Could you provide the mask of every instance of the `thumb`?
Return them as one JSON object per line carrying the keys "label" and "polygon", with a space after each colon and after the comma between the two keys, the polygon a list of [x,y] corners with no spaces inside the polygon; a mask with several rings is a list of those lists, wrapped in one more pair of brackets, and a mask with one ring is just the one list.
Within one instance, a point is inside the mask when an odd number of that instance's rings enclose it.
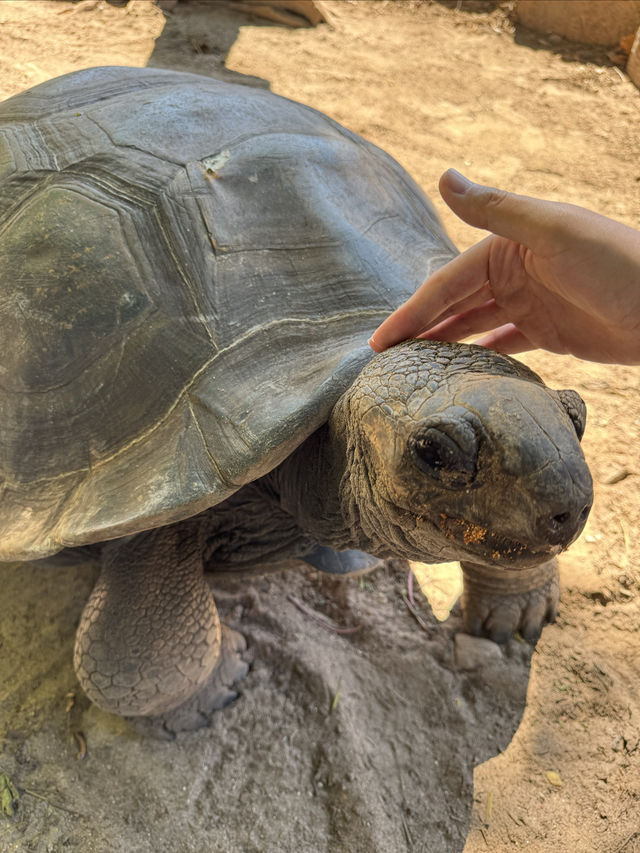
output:
{"label": "thumb", "polygon": [[543,243],[548,245],[548,238],[561,226],[563,217],[561,212],[563,205],[556,203],[519,195],[502,190],[474,183],[455,170],[450,169],[441,176],[439,187],[443,199],[456,215],[469,224],[522,244],[534,250]]}

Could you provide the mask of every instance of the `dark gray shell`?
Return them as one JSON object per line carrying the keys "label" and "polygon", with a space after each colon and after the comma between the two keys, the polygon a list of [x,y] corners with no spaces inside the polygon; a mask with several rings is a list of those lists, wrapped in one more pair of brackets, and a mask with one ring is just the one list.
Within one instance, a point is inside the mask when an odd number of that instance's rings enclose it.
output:
{"label": "dark gray shell", "polygon": [[366,336],[432,272],[455,254],[423,192],[388,155],[314,110],[263,91],[188,74],[153,69],[103,68],[73,73],[41,85],[0,105],[0,320],[3,345],[0,364],[0,559],[25,559],[179,520],[214,504],[279,463],[327,417],[331,407],[369,357]]}

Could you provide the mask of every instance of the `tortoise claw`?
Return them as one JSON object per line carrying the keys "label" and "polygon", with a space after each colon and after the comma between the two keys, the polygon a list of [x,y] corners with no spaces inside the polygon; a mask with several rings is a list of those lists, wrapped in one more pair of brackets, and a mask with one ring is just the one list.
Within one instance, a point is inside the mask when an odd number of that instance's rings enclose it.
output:
{"label": "tortoise claw", "polygon": [[532,593],[529,602],[522,615],[520,628],[520,632],[526,641],[535,644],[540,636],[543,625],[547,622],[547,614],[550,608],[545,596],[536,590]]}
{"label": "tortoise claw", "polygon": [[512,577],[504,584],[499,573],[481,567],[463,564],[464,588],[462,600],[465,631],[476,636],[484,636],[499,644],[504,644],[518,631],[528,643],[535,644],[539,638],[544,625],[556,620],[559,591],[556,564],[552,561],[543,567],[538,567],[536,571],[536,585],[531,586],[531,580],[523,576],[521,590]]}

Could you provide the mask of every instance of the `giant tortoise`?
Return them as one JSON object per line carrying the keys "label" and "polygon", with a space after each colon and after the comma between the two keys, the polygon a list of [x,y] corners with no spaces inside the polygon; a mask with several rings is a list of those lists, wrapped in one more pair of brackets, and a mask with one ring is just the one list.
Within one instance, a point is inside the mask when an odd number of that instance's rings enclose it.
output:
{"label": "giant tortoise", "polygon": [[294,558],[329,573],[347,574],[372,568],[391,555],[428,562],[461,560],[465,579],[463,601],[467,630],[503,641],[516,630],[534,639],[557,605],[554,557],[580,534],[592,501],[592,483],[579,444],[586,413],[576,392],[551,390],[525,365],[478,346],[411,340],[374,357],[366,342],[373,328],[456,252],[422,191],[392,157],[313,109],[261,90],[167,70],[108,67],[71,73],[11,98],[0,106],[0,320],[4,344],[1,360],[0,559],[11,561],[42,559],[68,548],[90,549],[103,566],[78,627],[74,664],[84,691],[100,707],[123,715],[160,718],[179,708],[215,709],[229,697],[228,684],[242,674],[241,637],[221,627],[205,572],[258,570]]}

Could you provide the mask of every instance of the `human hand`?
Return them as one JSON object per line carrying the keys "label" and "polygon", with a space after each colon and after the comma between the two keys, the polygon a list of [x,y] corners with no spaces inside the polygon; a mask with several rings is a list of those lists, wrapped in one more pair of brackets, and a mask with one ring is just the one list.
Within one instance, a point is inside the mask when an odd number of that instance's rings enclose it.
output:
{"label": "human hand", "polygon": [[472,183],[454,170],[448,170],[440,179],[440,191],[448,206],[467,223],[494,232],[431,275],[416,292],[378,327],[369,343],[377,353],[410,336],[451,341],[486,332],[476,343],[510,354],[538,348],[600,362],[640,364],[640,232],[580,207],[521,196]]}

